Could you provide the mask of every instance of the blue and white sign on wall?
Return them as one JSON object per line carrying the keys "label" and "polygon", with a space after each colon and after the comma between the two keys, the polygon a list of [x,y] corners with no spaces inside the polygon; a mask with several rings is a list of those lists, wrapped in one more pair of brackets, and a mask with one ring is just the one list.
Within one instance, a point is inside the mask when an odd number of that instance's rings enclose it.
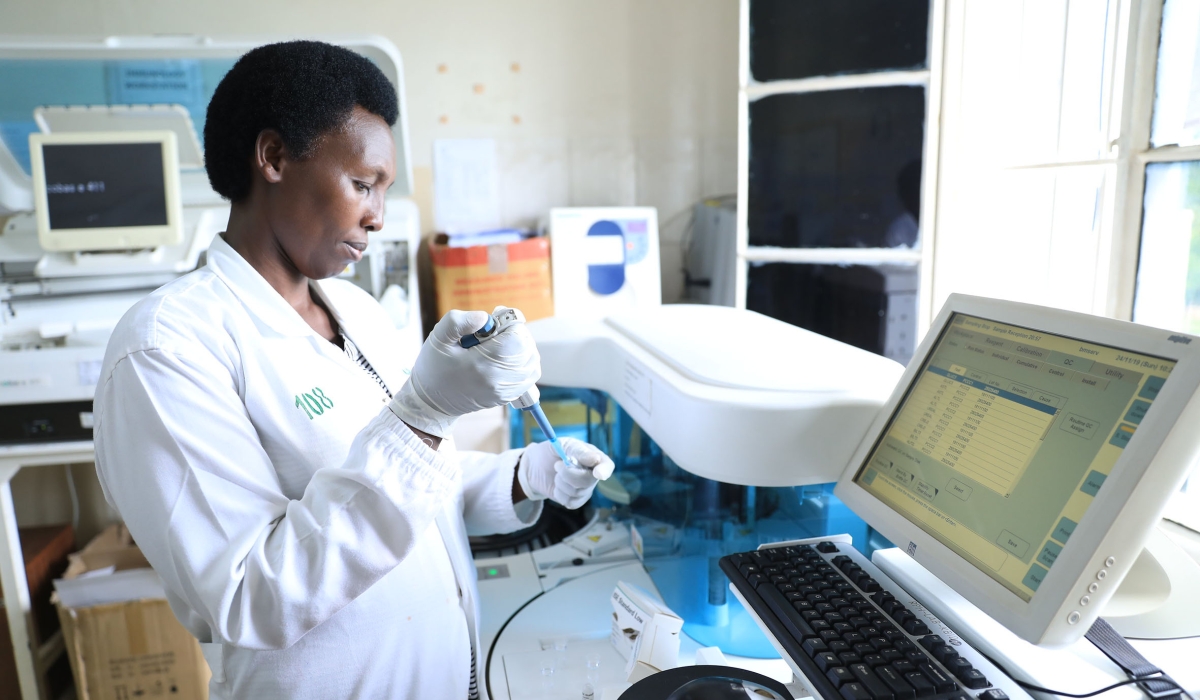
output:
{"label": "blue and white sign on wall", "polygon": [[661,304],[661,285],[656,210],[652,208],[565,208],[551,210],[550,231],[555,313],[583,314],[601,317],[638,306]]}

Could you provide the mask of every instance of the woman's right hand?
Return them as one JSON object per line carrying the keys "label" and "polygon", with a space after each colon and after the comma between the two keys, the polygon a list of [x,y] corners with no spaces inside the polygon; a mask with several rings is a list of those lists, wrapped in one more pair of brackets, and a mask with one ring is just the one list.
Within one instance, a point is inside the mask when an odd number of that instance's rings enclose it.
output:
{"label": "woman's right hand", "polygon": [[487,321],[487,312],[450,310],[437,324],[425,342],[414,364],[410,377],[389,405],[394,414],[411,427],[445,439],[454,422],[461,415],[506,404],[522,395],[540,378],[540,357],[531,334],[523,323],[514,325],[474,347],[462,348],[460,339],[480,329]]}

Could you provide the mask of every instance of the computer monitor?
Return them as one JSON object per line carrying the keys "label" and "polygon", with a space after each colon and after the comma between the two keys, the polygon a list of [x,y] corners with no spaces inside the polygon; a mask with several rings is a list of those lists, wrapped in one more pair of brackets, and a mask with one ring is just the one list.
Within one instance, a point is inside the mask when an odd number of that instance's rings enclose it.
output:
{"label": "computer monitor", "polygon": [[29,138],[35,211],[40,245],[47,251],[95,251],[121,249],[132,250],[178,244],[182,239],[182,217],[176,135],[170,131],[31,134]]}
{"label": "computer monitor", "polygon": [[1171,495],[1179,489],[1200,452],[1200,338],[1114,320],[1011,302],[951,295],[902,378],[841,477],[834,493],[873,527],[984,612],[1028,642],[1050,646],[1071,644],[1085,634],[1138,556]]}

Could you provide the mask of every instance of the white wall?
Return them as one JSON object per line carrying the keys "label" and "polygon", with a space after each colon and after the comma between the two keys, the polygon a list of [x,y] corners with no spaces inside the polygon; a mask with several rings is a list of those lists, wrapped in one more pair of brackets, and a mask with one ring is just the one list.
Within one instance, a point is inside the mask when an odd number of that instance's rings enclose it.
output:
{"label": "white wall", "polygon": [[[378,33],[395,43],[403,56],[417,200],[426,232],[432,230],[430,159],[434,139],[485,136],[497,140],[504,214],[509,225],[533,225],[551,206],[646,205],[659,208],[664,301],[682,297],[681,242],[695,200],[736,191],[737,2],[733,0],[365,0],[354,2],[283,0],[0,0],[0,34],[30,35],[243,34],[285,37]],[[68,513],[60,468],[22,474],[14,484],[20,523],[62,522]],[[85,502],[85,537],[103,503],[90,469],[76,469]]]}

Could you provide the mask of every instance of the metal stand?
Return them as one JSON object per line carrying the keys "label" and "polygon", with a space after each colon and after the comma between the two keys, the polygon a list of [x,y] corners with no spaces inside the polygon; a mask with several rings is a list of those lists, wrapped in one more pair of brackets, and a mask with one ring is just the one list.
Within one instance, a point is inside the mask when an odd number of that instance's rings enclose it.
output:
{"label": "metal stand", "polygon": [[63,645],[61,632],[47,640],[37,649],[33,649],[31,602],[11,490],[11,480],[24,467],[48,466],[94,461],[94,447],[91,441],[55,443],[0,447],[0,583],[16,665],[22,700],[45,700],[45,691],[39,681],[46,667],[52,662]]}

